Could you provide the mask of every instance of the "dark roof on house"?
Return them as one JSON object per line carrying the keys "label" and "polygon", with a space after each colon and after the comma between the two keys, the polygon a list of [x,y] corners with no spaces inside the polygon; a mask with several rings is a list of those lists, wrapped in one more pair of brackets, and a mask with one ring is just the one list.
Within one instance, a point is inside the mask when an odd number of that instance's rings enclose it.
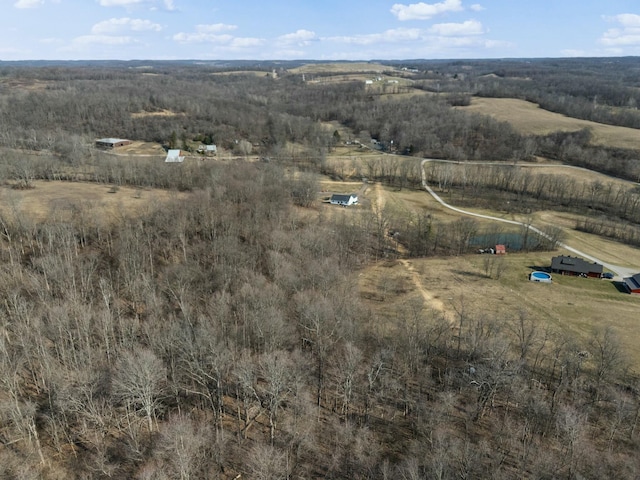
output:
{"label": "dark roof on house", "polygon": [[331,197],[331,201],[342,201],[347,202],[349,201],[351,197],[355,197],[357,195],[353,194],[333,194]]}
{"label": "dark roof on house", "polygon": [[592,273],[601,274],[603,271],[603,265],[596,263],[589,263],[581,258],[568,256],[558,256],[552,258],[552,262],[551,269],[555,271],[563,271],[575,273],[583,273],[587,274]]}
{"label": "dark roof on house", "polygon": [[639,273],[629,277],[625,278],[624,281],[627,287],[630,291],[636,290],[640,290],[640,273]]}

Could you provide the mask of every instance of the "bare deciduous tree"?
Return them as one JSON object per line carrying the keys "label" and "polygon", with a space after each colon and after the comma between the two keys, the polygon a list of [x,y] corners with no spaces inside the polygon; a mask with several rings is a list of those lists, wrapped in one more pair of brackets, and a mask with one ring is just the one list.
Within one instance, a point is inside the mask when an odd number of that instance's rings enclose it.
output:
{"label": "bare deciduous tree", "polygon": [[157,412],[160,406],[160,400],[166,381],[166,369],[161,360],[151,351],[147,349],[141,349],[137,351],[124,351],[118,360],[113,375],[113,390],[115,395],[124,402],[145,415],[149,431],[153,431]]}

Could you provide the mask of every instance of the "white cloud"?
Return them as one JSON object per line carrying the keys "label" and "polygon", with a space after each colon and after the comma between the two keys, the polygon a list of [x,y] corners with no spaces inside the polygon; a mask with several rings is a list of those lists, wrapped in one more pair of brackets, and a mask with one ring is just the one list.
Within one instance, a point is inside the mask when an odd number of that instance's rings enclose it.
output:
{"label": "white cloud", "polygon": [[443,13],[463,10],[461,0],[445,0],[442,2],[433,4],[429,4],[421,2],[419,3],[406,5],[404,4],[394,4],[391,9],[391,13],[397,17],[399,21],[414,20],[427,20],[435,16]]}
{"label": "white cloud", "polygon": [[640,15],[634,14],[620,14],[613,17],[606,17],[611,21],[615,21],[621,24],[625,27],[632,28],[640,28]]}
{"label": "white cloud", "polygon": [[622,28],[612,28],[605,31],[599,41],[603,45],[607,47],[640,46],[640,15],[632,14],[620,14],[612,17],[603,17],[606,21],[619,24]]}
{"label": "white cloud", "polygon": [[247,37],[234,37],[229,44],[230,47],[235,48],[245,48],[261,46],[265,43],[263,39]]}
{"label": "white cloud", "polygon": [[106,7],[121,6],[127,7],[130,6],[143,3],[146,0],[99,0],[99,4]]}
{"label": "white cloud", "polygon": [[23,9],[36,8],[44,4],[44,0],[18,0],[14,5],[15,8]]}
{"label": "white cloud", "polygon": [[220,23],[215,24],[202,24],[196,26],[196,31],[200,33],[216,33],[236,30],[238,28],[237,25],[226,24]]}
{"label": "white cloud", "polygon": [[238,49],[259,46],[265,43],[263,39],[248,37],[235,37],[229,34],[223,33],[237,29],[237,26],[218,23],[210,25],[196,25],[196,32],[190,33],[183,32],[173,35],[173,40],[183,44],[191,44],[206,43]]}
{"label": "white cloud", "polygon": [[378,43],[394,43],[420,40],[423,36],[423,31],[419,29],[410,29],[401,28],[397,29],[391,29],[382,33],[374,34],[369,34],[349,36],[340,36],[328,37],[323,40],[347,44],[364,45],[370,45]]}
{"label": "white cloud", "polygon": [[510,43],[486,39],[481,36],[449,37],[430,35],[426,34],[418,41],[399,43],[377,43],[365,45],[340,44],[335,43],[333,48],[326,46],[322,55],[318,56],[319,59],[328,59],[333,60],[338,59],[353,60],[354,58],[363,59],[386,58],[390,59],[423,58],[458,58],[489,57],[505,50],[513,50],[516,46]]}
{"label": "white cloud", "polygon": [[312,41],[316,40],[316,36],[315,32],[302,29],[300,29],[295,32],[279,36],[277,40],[280,45],[293,45],[304,46],[309,45]]}
{"label": "white cloud", "polygon": [[97,0],[100,6],[107,7],[124,7],[128,9],[138,6],[145,6],[152,10],[157,10],[162,9],[170,11],[177,10],[174,4],[174,0]]}
{"label": "white cloud", "polygon": [[155,31],[157,32],[162,30],[162,26],[148,20],[125,18],[114,18],[104,21],[98,23],[93,26],[91,31],[93,35],[110,34],[126,31]]}
{"label": "white cloud", "polygon": [[430,33],[441,36],[459,36],[480,35],[485,33],[481,23],[475,20],[469,20],[462,23],[445,23],[433,25],[429,30]]}
{"label": "white cloud", "polygon": [[470,6],[470,9],[477,12],[485,10],[485,9],[482,5],[478,4],[474,4]]}
{"label": "white cloud", "polygon": [[218,23],[219,24],[197,25],[194,32],[181,32],[174,35],[173,39],[178,42],[187,44],[198,43],[216,43],[229,44],[234,38],[232,35],[221,33],[236,30],[237,26],[233,25]]}

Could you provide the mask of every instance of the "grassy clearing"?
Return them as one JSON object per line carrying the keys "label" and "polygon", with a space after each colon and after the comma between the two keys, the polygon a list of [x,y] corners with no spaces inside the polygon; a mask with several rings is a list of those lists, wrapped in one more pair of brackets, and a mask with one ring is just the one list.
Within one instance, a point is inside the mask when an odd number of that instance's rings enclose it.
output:
{"label": "grassy clearing", "polygon": [[634,149],[640,149],[640,134],[636,129],[606,125],[584,120],[576,119],[541,109],[537,104],[517,99],[489,98],[473,98],[471,105],[466,107],[458,107],[465,111],[488,115],[492,116],[498,120],[508,122],[518,131],[523,134],[545,135],[558,131],[576,131],[588,127],[592,133],[591,144],[604,146]]}
{"label": "grassy clearing", "polygon": [[49,218],[54,218],[64,221],[71,217],[73,211],[79,208],[88,209],[92,211],[94,215],[108,222],[126,216],[139,214],[161,202],[174,198],[184,198],[189,194],[156,189],[138,189],[127,187],[116,188],[112,186],[92,183],[46,181],[36,181],[32,183],[35,188],[23,190],[15,190],[7,186],[0,189],[0,212],[4,215],[19,214],[27,217],[34,221],[43,221]]}
{"label": "grassy clearing", "polygon": [[239,70],[235,71],[214,72],[210,75],[217,76],[235,76],[240,75],[245,76],[250,75],[248,76],[262,77],[271,76],[273,73],[262,70]]}
{"label": "grassy clearing", "polygon": [[[552,285],[528,282],[528,274],[536,267],[549,266],[551,257],[558,252],[509,254],[502,258],[505,263],[504,273],[499,280],[485,276],[484,255],[471,255],[444,258],[414,259],[410,261],[420,281],[420,287],[411,281],[411,273],[401,262],[385,261],[366,269],[360,276],[360,293],[363,300],[376,314],[379,329],[386,330],[406,304],[423,302],[425,321],[444,312],[455,323],[458,311],[462,310],[504,322],[517,318],[522,312],[537,321],[541,330],[548,326],[567,332],[586,342],[594,330],[609,326],[617,333],[635,372],[640,372],[640,351],[635,347],[640,336],[640,324],[637,320],[640,298],[619,292],[614,283],[606,280],[586,279],[554,275]],[[419,287],[429,292],[432,302],[425,299]]]}
{"label": "grassy clearing", "polygon": [[163,158],[166,156],[166,152],[162,146],[157,143],[137,141],[133,141],[130,145],[126,145],[112,150],[107,150],[104,152],[119,155],[125,155],[162,156]]}
{"label": "grassy clearing", "polygon": [[131,114],[131,117],[135,119],[139,118],[150,117],[164,117],[183,116],[184,114],[171,111],[166,109],[164,110],[149,112],[136,112]]}

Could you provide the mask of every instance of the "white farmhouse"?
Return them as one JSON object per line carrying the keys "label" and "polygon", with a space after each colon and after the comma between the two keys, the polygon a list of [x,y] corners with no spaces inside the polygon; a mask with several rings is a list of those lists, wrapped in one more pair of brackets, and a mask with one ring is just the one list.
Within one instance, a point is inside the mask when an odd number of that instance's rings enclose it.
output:
{"label": "white farmhouse", "polygon": [[330,199],[330,203],[334,205],[350,206],[358,203],[358,198],[356,194],[345,194],[347,195],[339,194],[333,194]]}

